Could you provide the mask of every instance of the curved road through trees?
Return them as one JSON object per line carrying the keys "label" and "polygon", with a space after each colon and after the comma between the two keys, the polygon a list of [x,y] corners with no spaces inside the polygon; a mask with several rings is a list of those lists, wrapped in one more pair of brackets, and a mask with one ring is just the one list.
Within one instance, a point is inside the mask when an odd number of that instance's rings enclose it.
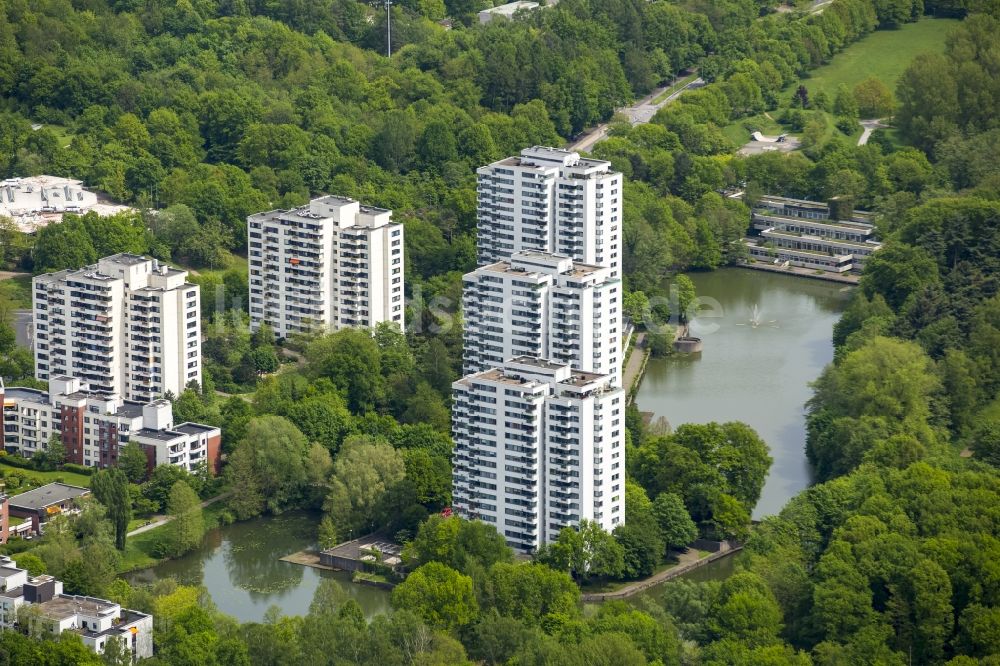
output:
{"label": "curved road through trees", "polygon": [[[686,91],[705,85],[705,81],[699,77],[688,83],[679,89],[657,102],[653,102],[668,91],[672,86],[665,86],[658,88],[631,106],[618,109],[615,113],[627,116],[633,126],[649,122],[659,109],[675,100]],[[577,151],[588,151],[598,142],[606,138],[609,127],[609,123],[602,123],[581,135],[566,145],[566,149]]]}

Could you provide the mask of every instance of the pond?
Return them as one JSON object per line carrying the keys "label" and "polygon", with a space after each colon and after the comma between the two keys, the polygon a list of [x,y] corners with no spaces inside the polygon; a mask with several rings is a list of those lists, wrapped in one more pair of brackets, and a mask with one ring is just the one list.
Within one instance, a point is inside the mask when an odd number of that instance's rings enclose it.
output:
{"label": "pond", "polygon": [[754,512],[754,518],[777,513],[789,499],[808,486],[812,477],[805,455],[805,403],[811,396],[810,384],[833,358],[832,329],[846,304],[851,288],[840,284],[749,269],[726,268],[709,273],[690,274],[699,296],[711,305],[713,316],[700,316],[691,323],[691,334],[702,338],[704,345],[701,354],[651,359],[636,399],[637,408],[665,418],[673,428],[685,423],[741,421],[751,425],[768,444],[774,461],[760,500]]}
{"label": "pond", "polygon": [[354,598],[368,617],[389,611],[389,594],[384,590],[352,583],[350,573],[325,571],[283,561],[278,558],[315,546],[316,530],[320,515],[307,512],[294,512],[275,517],[263,517],[209,530],[199,548],[180,558],[163,562],[151,568],[129,574],[127,578],[132,583],[148,583],[160,578],[173,577],[183,584],[204,585],[220,611],[236,618],[242,622],[261,621],[270,605],[278,606],[284,615],[303,615],[307,613],[315,591],[322,579],[332,579],[340,582],[344,598]]}

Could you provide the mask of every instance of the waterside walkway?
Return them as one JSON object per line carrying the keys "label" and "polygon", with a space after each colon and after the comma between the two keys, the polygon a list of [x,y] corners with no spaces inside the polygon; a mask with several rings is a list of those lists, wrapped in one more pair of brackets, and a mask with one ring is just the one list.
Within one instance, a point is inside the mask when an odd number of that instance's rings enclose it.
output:
{"label": "waterside walkway", "polygon": [[734,555],[743,549],[743,545],[739,544],[731,546],[724,544],[721,550],[703,558],[699,558],[699,551],[692,549],[687,550],[679,556],[679,564],[669,569],[659,572],[648,578],[630,583],[612,592],[594,593],[583,593],[580,598],[584,602],[600,602],[624,599],[664,582],[680,576],[717,560]]}

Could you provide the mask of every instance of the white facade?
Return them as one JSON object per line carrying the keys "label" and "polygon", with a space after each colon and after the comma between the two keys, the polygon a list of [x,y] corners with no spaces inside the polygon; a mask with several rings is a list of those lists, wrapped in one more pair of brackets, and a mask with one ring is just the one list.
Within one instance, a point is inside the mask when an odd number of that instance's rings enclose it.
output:
{"label": "white facade", "polygon": [[174,424],[171,403],[165,399],[146,403],[124,400],[117,395],[94,391],[78,379],[59,376],[50,378],[48,392],[18,387],[5,388],[0,379],[0,402],[3,406],[3,446],[5,451],[29,458],[46,449],[52,437],[58,435],[67,449],[67,461],[91,467],[105,468],[117,464],[120,449],[130,441],[137,441],[146,452],[150,465],[172,464],[194,473],[204,464],[212,474],[218,471],[221,431],[215,427],[191,423]]}
{"label": "white facade", "polygon": [[518,357],[499,367],[465,377],[454,383],[453,431],[454,441],[453,505],[462,517],[490,522],[513,548],[527,552],[555,539],[562,527],[577,525],[583,519],[593,520],[609,531],[624,521],[624,434],[625,392],[606,375],[576,371],[565,365],[529,357]]}
{"label": "white facade", "polygon": [[620,277],[622,258],[621,248],[622,228],[622,174],[611,171],[611,162],[581,158],[577,152],[537,146],[523,150],[519,157],[511,157],[478,169],[477,200],[478,235],[477,240],[479,265],[486,265],[507,259],[514,253],[524,251],[547,252],[568,256],[576,261],[609,268],[613,277]]}
{"label": "white facade", "polygon": [[[88,648],[99,654],[104,653],[108,640],[115,638],[121,640],[136,659],[151,657],[153,649],[152,638],[153,629],[152,616],[123,608],[115,602],[91,597],[63,594],[63,583],[47,575],[31,577],[10,558],[3,555],[0,559],[0,628],[27,630],[40,627],[56,635],[69,631],[77,633]],[[17,611],[27,605],[27,612],[22,612],[21,619],[35,626],[21,628]]]}
{"label": "white facade", "polygon": [[102,259],[95,265],[38,276],[33,279],[33,320],[36,379],[43,380],[62,375],[78,377],[96,389],[116,393],[132,400],[148,401],[169,394],[179,395],[191,381],[202,383],[199,287],[186,281],[188,273],[137,255],[119,254]]}
{"label": "white facade", "polygon": [[519,356],[532,356],[570,365],[575,369],[610,376],[615,386],[621,382],[622,286],[619,279],[611,277],[611,269],[575,262],[568,257],[534,252],[518,252],[508,260],[484,266],[463,277],[464,357],[464,374],[471,374],[499,366],[509,359]]}
{"label": "white facade", "polygon": [[250,320],[252,331],[267,322],[279,337],[316,328],[337,330],[348,327],[373,327],[383,321],[393,322],[404,329],[404,278],[403,225],[391,222],[392,211],[360,205],[357,201],[341,197],[327,196],[312,200],[308,206],[292,210],[259,213],[248,218]]}

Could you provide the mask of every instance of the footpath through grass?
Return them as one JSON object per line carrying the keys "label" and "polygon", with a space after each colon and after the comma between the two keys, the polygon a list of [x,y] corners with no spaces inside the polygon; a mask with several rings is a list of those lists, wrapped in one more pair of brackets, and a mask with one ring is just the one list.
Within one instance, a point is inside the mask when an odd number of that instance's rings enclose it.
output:
{"label": "footpath through grass", "polygon": [[[915,23],[907,24],[896,30],[878,30],[850,46],[834,57],[829,64],[812,71],[801,83],[805,85],[811,96],[824,90],[832,101],[840,84],[844,84],[851,90],[859,83],[871,76],[877,77],[894,92],[898,80],[915,56],[924,53],[940,53],[944,51],[946,36],[961,22],[956,19],[941,19],[923,18]],[[786,92],[793,93],[799,84],[793,84]]]}

